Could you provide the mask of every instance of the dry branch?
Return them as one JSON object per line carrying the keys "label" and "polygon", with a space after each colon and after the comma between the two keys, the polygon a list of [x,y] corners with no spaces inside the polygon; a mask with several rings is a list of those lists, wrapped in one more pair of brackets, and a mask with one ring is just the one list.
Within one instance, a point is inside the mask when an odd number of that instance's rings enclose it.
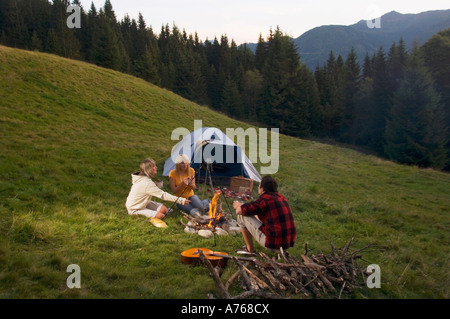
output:
{"label": "dry branch", "polygon": [[225,288],[225,287],[221,281],[220,278],[209,260],[205,257],[201,249],[198,249],[200,259],[207,267],[216,284],[217,288],[218,287],[221,294],[224,299],[231,299],[231,295],[229,293]]}
{"label": "dry branch", "polygon": [[[207,266],[218,287],[220,294],[225,298],[248,298],[252,297],[273,298],[286,298],[293,295],[300,294],[310,297],[311,296],[320,297],[325,294],[335,293],[339,299],[345,293],[350,293],[364,283],[364,269],[359,267],[356,260],[362,258],[354,253],[349,251],[353,238],[351,238],[342,249],[338,249],[330,242],[331,252],[327,254],[307,255],[309,251],[305,243],[305,251],[300,260],[290,255],[281,248],[279,252],[279,259],[272,258],[261,252],[260,257],[248,260],[244,266],[236,257],[231,257],[239,269],[232,275],[224,286],[213,268],[208,266],[206,258],[204,262]],[[228,290],[237,277],[241,278],[241,288],[245,290],[235,297],[231,296]],[[357,251],[358,253],[371,245]]]}

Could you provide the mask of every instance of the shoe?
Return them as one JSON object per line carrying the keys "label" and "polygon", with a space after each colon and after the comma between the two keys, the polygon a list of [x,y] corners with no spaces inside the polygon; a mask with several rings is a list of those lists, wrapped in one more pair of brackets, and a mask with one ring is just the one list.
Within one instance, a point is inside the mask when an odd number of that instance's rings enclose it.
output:
{"label": "shoe", "polygon": [[235,250],[236,253],[243,255],[251,256],[255,256],[255,251],[252,252],[248,251],[247,247],[244,244],[244,246]]}
{"label": "shoe", "polygon": [[158,218],[151,218],[150,221],[155,227],[162,228],[166,228],[168,227],[166,223],[162,220]]}

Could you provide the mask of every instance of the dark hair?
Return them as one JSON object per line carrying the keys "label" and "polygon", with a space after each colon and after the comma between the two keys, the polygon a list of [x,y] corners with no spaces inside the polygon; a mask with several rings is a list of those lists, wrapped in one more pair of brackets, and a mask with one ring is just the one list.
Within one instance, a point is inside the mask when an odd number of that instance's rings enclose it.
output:
{"label": "dark hair", "polygon": [[276,183],[275,179],[268,175],[263,177],[260,183],[260,187],[262,188],[265,193],[270,193],[277,192],[278,186],[277,181]]}

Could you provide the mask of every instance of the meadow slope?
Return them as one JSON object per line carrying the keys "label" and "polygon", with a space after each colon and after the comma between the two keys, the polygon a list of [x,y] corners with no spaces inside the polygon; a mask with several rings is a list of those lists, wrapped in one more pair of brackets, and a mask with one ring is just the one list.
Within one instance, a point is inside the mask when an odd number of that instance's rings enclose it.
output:
{"label": "meadow slope", "polygon": [[[160,178],[168,185],[167,178],[161,177],[163,163],[176,141],[171,140],[171,133],[176,127],[194,128],[194,120],[202,120],[204,126],[213,126],[222,129],[250,126],[188,101],[170,92],[133,77],[85,63],[46,54],[19,50],[0,46],[0,128],[1,132],[0,177],[0,298],[205,298],[208,293],[218,294],[216,288],[206,269],[180,264],[180,252],[197,245],[231,253],[244,243],[240,237],[219,237],[216,242],[183,232],[179,214],[175,213],[167,218],[169,229],[156,229],[145,218],[127,215],[124,205],[131,183],[130,173],[136,171],[140,160],[150,156],[158,162]],[[275,177],[279,180],[280,191],[290,201],[298,228],[298,242],[290,253],[300,256],[307,241],[312,252],[329,251],[330,241],[340,248],[354,236],[353,250],[373,244],[378,246],[363,253],[366,264],[379,264],[381,271],[381,289],[364,288],[345,298],[449,298],[450,214],[450,174],[400,165],[344,148],[280,135],[280,168]],[[80,289],[68,289],[66,266],[77,263],[81,267],[82,280]],[[228,266],[223,276],[228,277],[234,270]],[[208,196],[204,188],[199,194]]]}

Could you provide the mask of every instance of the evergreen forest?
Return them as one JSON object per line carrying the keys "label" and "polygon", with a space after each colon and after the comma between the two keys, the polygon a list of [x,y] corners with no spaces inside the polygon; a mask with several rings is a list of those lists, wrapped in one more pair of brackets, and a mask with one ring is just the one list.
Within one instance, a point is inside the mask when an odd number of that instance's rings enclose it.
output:
{"label": "evergreen forest", "polygon": [[139,15],[137,20],[127,15],[120,20],[116,17],[111,1],[106,0],[103,7],[97,9],[92,2],[90,9],[80,8],[81,28],[69,28],[67,7],[71,4],[80,5],[79,0],[0,0],[0,44],[17,48],[46,52],[91,63],[130,74],[172,91],[185,98],[213,109],[234,118],[267,127],[278,127],[283,134],[304,138],[316,138],[358,147],[400,163],[444,170],[450,170],[450,29],[437,33],[422,46],[415,45],[413,50],[407,51],[401,38],[389,48],[380,47],[377,53],[359,62],[353,49],[345,58],[330,51],[327,63],[312,70],[304,65],[291,38],[278,27],[270,30],[267,37],[260,34],[255,52],[245,45],[240,46],[223,34],[219,38],[200,40],[197,34],[189,34],[175,26],[163,25],[158,33]]}

